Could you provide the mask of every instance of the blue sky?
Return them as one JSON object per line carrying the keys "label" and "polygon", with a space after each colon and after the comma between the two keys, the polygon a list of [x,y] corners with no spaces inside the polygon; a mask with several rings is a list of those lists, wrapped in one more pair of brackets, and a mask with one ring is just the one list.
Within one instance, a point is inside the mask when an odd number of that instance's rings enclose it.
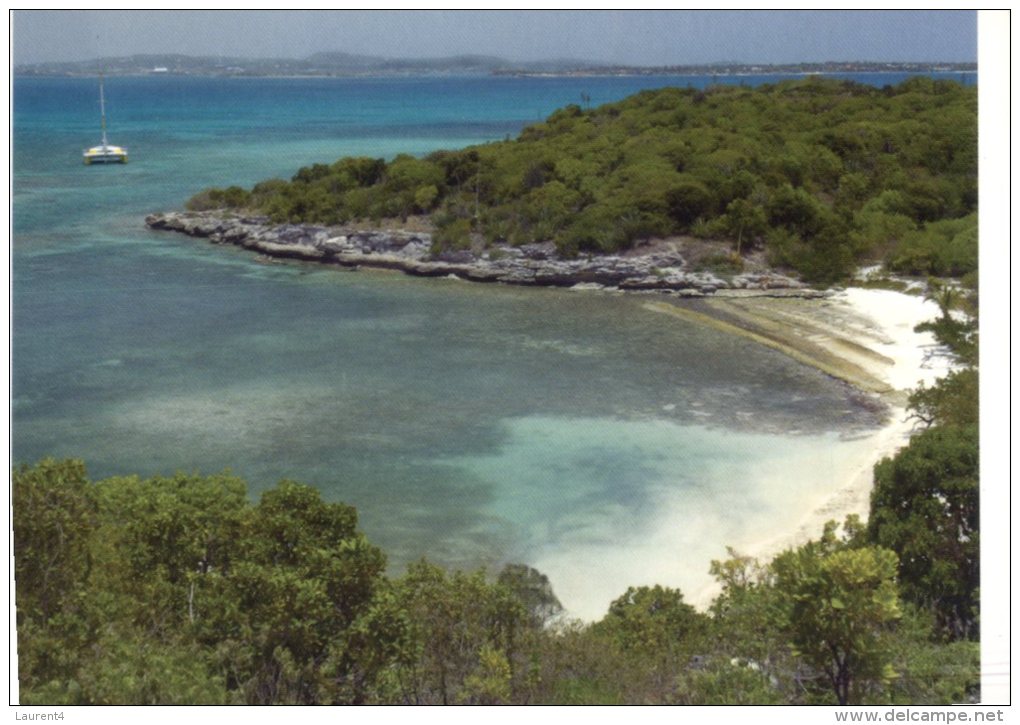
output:
{"label": "blue sky", "polygon": [[36,11],[14,11],[12,26],[13,63],[17,64],[151,53],[301,58],[323,50],[392,57],[429,57],[465,53],[496,55],[513,60],[565,58],[636,65],[658,65],[731,61],[767,63],[856,60],[899,61],[977,61],[977,23],[975,11],[451,11]]}

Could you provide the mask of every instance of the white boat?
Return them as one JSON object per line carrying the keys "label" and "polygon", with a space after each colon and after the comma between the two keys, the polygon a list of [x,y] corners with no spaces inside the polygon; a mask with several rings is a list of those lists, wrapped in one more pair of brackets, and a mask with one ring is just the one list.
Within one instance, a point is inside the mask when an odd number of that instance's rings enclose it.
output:
{"label": "white boat", "polygon": [[105,102],[102,77],[100,77],[101,128],[102,132],[101,144],[87,149],[83,153],[83,160],[86,165],[101,163],[127,163],[128,159],[127,150],[122,147],[109,144],[107,139],[105,111]]}

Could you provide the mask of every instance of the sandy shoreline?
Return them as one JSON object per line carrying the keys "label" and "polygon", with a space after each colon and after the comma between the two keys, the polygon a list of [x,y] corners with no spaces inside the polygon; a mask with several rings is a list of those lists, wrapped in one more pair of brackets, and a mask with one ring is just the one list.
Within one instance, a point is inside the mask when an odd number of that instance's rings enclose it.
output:
{"label": "sandy shoreline", "polygon": [[[794,349],[786,352],[807,365],[820,348],[842,357],[851,367],[845,376],[823,364],[815,366],[880,398],[890,408],[886,425],[862,439],[864,444],[856,448],[856,454],[848,456],[835,476],[833,489],[813,500],[797,521],[777,521],[773,530],[742,541],[726,542],[740,553],[766,561],[776,554],[819,536],[826,521],[842,521],[852,513],[867,519],[874,464],[906,445],[915,427],[905,408],[907,394],[921,382],[929,385],[953,369],[952,359],[937,343],[931,333],[914,333],[915,326],[940,314],[937,305],[920,297],[891,291],[850,288],[822,301],[798,300],[756,300],[749,304],[726,300],[713,300],[711,314],[726,319],[741,319],[746,332],[760,332],[760,324],[781,318],[789,325],[782,339]],[[698,606],[707,606],[719,590],[713,581],[690,595],[689,599]]]}
{"label": "sandy shoreline", "polygon": [[[725,559],[727,547],[766,562],[775,554],[819,536],[827,520],[842,522],[849,513],[867,517],[875,463],[907,444],[914,427],[905,410],[908,392],[922,382],[929,384],[951,370],[950,358],[929,333],[914,333],[913,326],[938,316],[938,306],[919,297],[890,291],[852,288],[818,299],[723,297],[665,302],[653,297],[642,305],[646,311],[663,316],[662,324],[705,324],[767,346],[852,385],[884,412],[886,418],[879,428],[852,435],[831,431],[791,431],[787,434],[742,432],[661,421],[662,431],[634,431],[635,439],[654,439],[658,457],[649,462],[651,475],[658,478],[655,507],[645,522],[606,540],[589,520],[570,522],[572,534],[537,552],[531,564],[549,576],[570,617],[592,622],[603,617],[608,606],[627,586],[662,585],[681,589],[686,601],[706,610],[720,589],[709,573],[711,559]],[[702,474],[722,485],[711,490],[689,485]],[[709,462],[695,463],[703,449]],[[615,514],[608,508],[603,517],[611,519]]]}

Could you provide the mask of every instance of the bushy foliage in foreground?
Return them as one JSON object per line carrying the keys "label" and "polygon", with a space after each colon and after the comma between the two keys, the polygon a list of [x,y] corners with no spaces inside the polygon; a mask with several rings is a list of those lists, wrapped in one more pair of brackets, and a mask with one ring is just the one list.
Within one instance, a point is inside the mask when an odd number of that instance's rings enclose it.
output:
{"label": "bushy foliage in foreground", "polygon": [[195,209],[245,207],[256,209],[279,221],[332,224],[355,220],[431,215],[441,249],[464,247],[474,238],[515,244],[552,240],[563,253],[618,251],[650,237],[678,234],[729,241],[738,253],[763,244],[774,263],[791,266],[810,280],[831,281],[846,275],[857,260],[887,258],[892,270],[912,274],[962,275],[976,268],[977,139],[976,90],[947,81],[917,76],[894,87],[876,88],[847,81],[813,79],[755,87],[716,86],[703,90],[672,88],[644,91],[624,100],[585,111],[574,104],[523,130],[517,139],[431,154],[421,159],[402,154],[391,161],[351,157],[300,169],[290,181],[268,180],[247,191],[235,187],[201,192],[188,205]]}
{"label": "bushy foliage in foreground", "polygon": [[[384,555],[358,531],[352,507],[322,501],[316,489],[286,481],[249,504],[243,482],[229,475],[88,480],[81,462],[48,460],[13,471],[20,702],[27,704],[287,703],[292,704],[473,704],[951,703],[975,697],[980,663],[974,629],[946,627],[974,615],[973,562],[957,554],[977,543],[976,534],[958,542],[947,526],[926,533],[924,560],[885,511],[900,508],[896,501],[938,503],[914,487],[884,482],[889,465],[917,469],[917,458],[946,456],[925,442],[911,447],[905,460],[881,465],[874,526],[866,529],[851,518],[840,538],[833,523],[820,539],[764,563],[736,555],[712,565],[722,591],[706,614],[693,609],[678,590],[660,586],[630,587],[594,624],[564,622],[547,578],[523,565],[508,566],[495,582],[482,573],[448,572],[422,560],[394,579],[384,574]],[[954,478],[937,496],[950,509],[970,495]]]}

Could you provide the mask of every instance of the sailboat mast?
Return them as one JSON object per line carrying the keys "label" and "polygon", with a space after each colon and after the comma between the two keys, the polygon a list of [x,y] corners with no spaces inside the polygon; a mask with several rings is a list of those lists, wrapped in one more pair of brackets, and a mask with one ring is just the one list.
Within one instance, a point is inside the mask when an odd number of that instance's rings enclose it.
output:
{"label": "sailboat mast", "polygon": [[109,145],[107,136],[105,106],[105,98],[104,75],[100,73],[100,98],[101,120],[101,144],[87,149],[82,152],[85,165],[113,163],[127,163],[128,159],[127,152],[123,147]]}
{"label": "sailboat mast", "polygon": [[108,145],[106,130],[105,107],[105,103],[103,82],[103,78],[101,74],[100,81],[100,93],[101,115],[102,145],[104,146]]}

